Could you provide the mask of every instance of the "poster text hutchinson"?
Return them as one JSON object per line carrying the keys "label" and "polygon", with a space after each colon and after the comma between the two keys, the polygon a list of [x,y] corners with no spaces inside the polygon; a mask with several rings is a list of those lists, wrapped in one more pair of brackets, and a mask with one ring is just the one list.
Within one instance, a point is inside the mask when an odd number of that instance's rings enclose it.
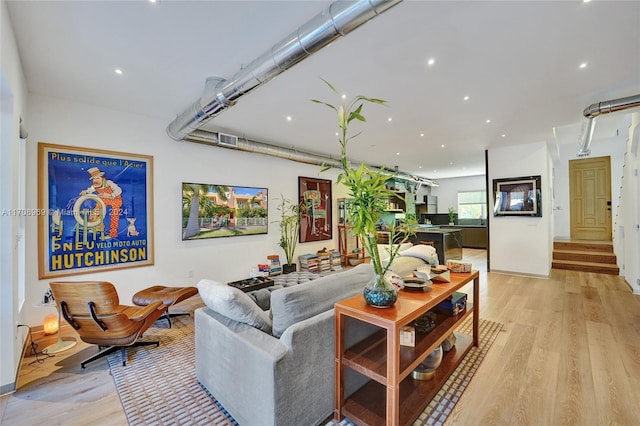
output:
{"label": "poster text hutchinson", "polygon": [[91,267],[96,267],[126,263],[144,261],[148,261],[147,248],[147,243],[145,239],[120,241],[115,240],[111,241],[104,241],[68,242],[61,243],[58,238],[54,236],[51,240],[52,254],[50,260],[50,267],[52,271],[57,271]]}

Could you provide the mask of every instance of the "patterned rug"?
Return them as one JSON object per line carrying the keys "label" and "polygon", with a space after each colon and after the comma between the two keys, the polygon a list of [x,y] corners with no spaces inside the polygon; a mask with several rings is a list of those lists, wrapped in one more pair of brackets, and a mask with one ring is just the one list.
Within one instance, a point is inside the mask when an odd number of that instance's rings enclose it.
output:
{"label": "patterned rug", "polygon": [[143,340],[158,340],[161,346],[144,346],[127,349],[128,358],[127,365],[123,367],[119,351],[108,357],[109,366],[126,416],[130,425],[181,425],[239,425],[214,398],[200,386],[195,374],[195,356],[194,325],[193,316],[180,316],[172,318],[173,327],[169,329],[166,321],[159,321],[145,332]]}
{"label": "patterned rug", "polygon": [[[200,386],[195,376],[195,354],[193,317],[182,316],[173,318],[173,328],[166,328],[166,321],[160,321],[146,332],[143,340],[160,340],[160,347],[146,346],[127,349],[128,361],[126,366],[122,366],[119,351],[108,357],[110,368],[121,402],[130,425],[239,425],[210,394]],[[472,348],[418,419],[414,425],[442,425],[462,394],[502,327],[502,324],[480,319],[480,346]],[[463,332],[470,333],[471,323],[470,318],[458,329]],[[340,425],[352,425],[347,419]]]}

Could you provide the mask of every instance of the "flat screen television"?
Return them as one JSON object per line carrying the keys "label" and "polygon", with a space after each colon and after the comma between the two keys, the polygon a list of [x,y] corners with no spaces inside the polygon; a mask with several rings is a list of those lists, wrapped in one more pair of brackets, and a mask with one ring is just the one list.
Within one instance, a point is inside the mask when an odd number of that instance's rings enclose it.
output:
{"label": "flat screen television", "polygon": [[263,234],[268,234],[268,188],[223,185],[215,184],[182,182],[182,240],[190,240]]}

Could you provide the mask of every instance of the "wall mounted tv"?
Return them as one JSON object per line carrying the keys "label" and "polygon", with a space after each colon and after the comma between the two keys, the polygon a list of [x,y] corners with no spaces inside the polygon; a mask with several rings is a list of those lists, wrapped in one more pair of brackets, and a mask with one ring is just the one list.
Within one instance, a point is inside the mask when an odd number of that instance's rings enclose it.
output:
{"label": "wall mounted tv", "polygon": [[541,176],[527,176],[522,177],[503,179],[493,179],[494,206],[494,216],[517,216],[542,217],[541,192]]}
{"label": "wall mounted tv", "polygon": [[262,234],[268,234],[268,188],[236,186],[182,182],[182,240],[189,240]]}

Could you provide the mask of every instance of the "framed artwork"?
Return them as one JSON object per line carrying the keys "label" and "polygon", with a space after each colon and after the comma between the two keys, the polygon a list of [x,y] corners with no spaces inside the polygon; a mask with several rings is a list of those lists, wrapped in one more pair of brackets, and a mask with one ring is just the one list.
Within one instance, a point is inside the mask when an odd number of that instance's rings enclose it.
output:
{"label": "framed artwork", "polygon": [[268,188],[247,187],[196,183],[182,183],[182,240],[189,240],[262,234],[268,234]]}
{"label": "framed artwork", "polygon": [[49,144],[40,142],[38,146],[38,210],[39,279],[132,267],[154,265],[153,239],[153,157],[144,155]]}
{"label": "framed artwork", "polygon": [[298,177],[299,195],[299,201],[301,209],[300,243],[315,241],[328,240],[332,239],[332,196],[331,191],[332,181],[329,180],[305,177]]}
{"label": "framed artwork", "polygon": [[541,176],[531,176],[503,179],[493,179],[494,203],[494,216],[517,216],[542,217],[541,190]]}

